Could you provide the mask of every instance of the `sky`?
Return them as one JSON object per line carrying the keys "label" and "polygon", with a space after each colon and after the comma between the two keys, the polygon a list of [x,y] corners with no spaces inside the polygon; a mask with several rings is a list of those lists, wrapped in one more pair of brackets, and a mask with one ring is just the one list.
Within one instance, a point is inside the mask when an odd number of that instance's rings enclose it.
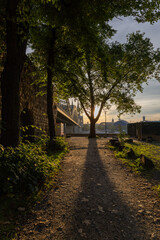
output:
{"label": "sky", "polygon": [[[157,80],[150,79],[148,86],[147,84],[143,85],[143,89],[144,87],[143,93],[137,93],[135,100],[136,103],[141,106],[141,112],[142,113],[131,116],[132,115],[122,115],[120,118],[129,122],[133,122],[142,121],[143,116],[145,116],[145,119],[151,121],[159,121],[160,119],[160,82],[156,81]],[[120,17],[122,18],[115,19],[111,22],[110,23],[117,32],[112,39],[112,41],[117,41],[121,43],[125,43],[126,41],[126,35],[129,33],[135,32],[139,30],[139,31],[144,32],[146,37],[150,38],[151,42],[152,42],[155,49],[160,48],[160,21],[157,22],[152,25],[149,23],[138,23],[131,17],[126,17],[128,18]],[[106,117],[106,121],[109,122],[113,119],[112,118],[116,121],[118,120],[117,113],[115,108],[114,106],[108,111],[107,112]],[[98,123],[103,122],[105,121],[105,117],[104,112],[103,112],[98,122]],[[86,116],[83,113],[84,121],[84,123],[89,122]]]}

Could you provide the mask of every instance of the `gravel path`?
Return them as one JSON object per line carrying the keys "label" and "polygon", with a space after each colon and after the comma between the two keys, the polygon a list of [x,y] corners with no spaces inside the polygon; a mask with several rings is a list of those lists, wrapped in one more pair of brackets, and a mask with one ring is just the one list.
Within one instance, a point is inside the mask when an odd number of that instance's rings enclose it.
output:
{"label": "gravel path", "polygon": [[63,159],[62,170],[59,175],[55,189],[52,189],[41,203],[37,205],[33,211],[23,223],[17,238],[21,240],[25,239],[38,240],[77,240],[81,239],[96,240],[158,240],[160,239],[160,200],[153,191],[150,183],[141,177],[134,174],[128,169],[126,169],[120,161],[114,158],[113,153],[106,147],[107,139],[69,138],[70,150],[69,154]]}

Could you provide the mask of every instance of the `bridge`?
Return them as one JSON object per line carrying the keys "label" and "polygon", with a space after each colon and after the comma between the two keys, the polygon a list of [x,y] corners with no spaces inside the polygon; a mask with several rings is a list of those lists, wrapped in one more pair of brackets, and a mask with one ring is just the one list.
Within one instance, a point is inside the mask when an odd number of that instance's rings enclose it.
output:
{"label": "bridge", "polygon": [[[25,126],[32,125],[36,127],[32,130],[31,135],[42,135],[42,130],[48,133],[49,131],[48,127],[47,106],[47,98],[46,94],[39,94],[43,90],[40,86],[36,84],[37,79],[39,79],[38,72],[36,75],[35,72],[36,70],[33,64],[29,61],[24,67],[20,84],[20,116],[21,126]],[[74,133],[76,128],[79,132],[81,123],[80,119],[81,119],[80,115],[75,106],[70,105],[68,101],[60,100],[59,104],[55,104],[57,107],[57,116],[56,120],[57,124],[61,125],[65,131],[64,132],[70,133]],[[1,106],[0,111],[1,113]],[[34,74],[31,73],[34,72]],[[45,87],[44,91],[45,93]]]}
{"label": "bridge", "polygon": [[57,129],[57,134],[59,135],[76,133],[80,133],[81,131],[81,129],[80,129],[83,124],[83,117],[81,116],[80,115],[79,109],[74,105],[72,103],[70,106],[69,101],[67,101],[61,100],[59,104],[57,106],[57,114],[56,121],[59,129]]}
{"label": "bridge", "polygon": [[79,123],[74,120],[67,112],[58,105],[57,108],[57,115],[56,122],[59,123],[64,123],[68,125],[74,125],[80,127]]}

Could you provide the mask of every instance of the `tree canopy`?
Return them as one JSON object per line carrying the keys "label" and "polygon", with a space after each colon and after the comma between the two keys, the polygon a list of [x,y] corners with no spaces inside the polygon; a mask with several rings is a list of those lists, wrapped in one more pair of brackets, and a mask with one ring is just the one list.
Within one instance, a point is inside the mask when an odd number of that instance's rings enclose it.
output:
{"label": "tree canopy", "polygon": [[[5,62],[2,67],[3,71],[1,79],[2,101],[2,120],[5,126],[2,132],[2,143],[7,146],[8,145],[16,146],[19,142],[19,117],[20,113],[19,96],[19,86],[21,73],[23,68],[27,43],[29,43],[34,48],[35,45],[41,43],[41,47],[39,52],[50,72],[50,83],[54,75],[52,69],[55,68],[55,50],[58,49],[60,58],[58,58],[57,63],[64,59],[68,51],[70,56],[74,53],[72,57],[76,64],[79,54],[85,57],[88,63],[92,63],[89,71],[91,71],[93,63],[96,73],[99,65],[105,73],[105,62],[101,63],[93,61],[94,57],[91,50],[96,46],[99,38],[110,38],[114,31],[107,23],[115,17],[124,16],[134,16],[137,21],[146,21],[155,22],[159,17],[159,1],[152,0],[138,0],[134,1],[126,0],[79,0],[81,1],[73,0],[37,0],[39,1],[32,0],[28,1],[24,0],[12,0],[14,1],[5,0],[2,4],[3,18],[1,18],[4,27],[0,28],[0,32],[5,31],[3,35],[5,40],[0,40],[0,52],[3,47],[7,51],[3,51]],[[54,38],[52,39],[53,35],[48,38],[48,29],[51,32],[56,29],[56,33],[63,33],[58,35],[57,46]],[[123,55],[125,51],[122,47],[118,55]],[[114,49],[109,46],[105,51],[110,51]],[[89,54],[83,53],[86,49],[90,49]],[[71,45],[75,46],[74,51],[70,51]],[[64,66],[68,64],[67,56],[65,60]],[[43,41],[43,37],[47,37],[48,41]],[[110,74],[114,75],[117,73],[112,71]],[[47,55],[48,50],[53,54]],[[81,53],[78,49],[83,49]],[[119,49],[116,45],[115,48]]]}
{"label": "tree canopy", "polygon": [[[140,111],[140,107],[135,103],[134,98],[137,91],[143,91],[142,84],[147,82],[151,77],[158,78],[159,74],[159,62],[160,52],[157,50],[155,51],[152,44],[148,38],[144,38],[144,34],[137,32],[127,36],[127,41],[124,45],[117,42],[108,44],[104,41],[99,41],[94,49],[84,48],[79,49],[80,54],[77,60],[69,59],[60,74],[60,78],[65,86],[67,83],[67,90],[70,95],[78,98],[85,113],[89,119],[91,124],[91,130],[90,135],[95,137],[95,124],[98,120],[104,107],[109,110],[113,103],[116,107],[119,114],[127,113],[131,113],[133,114]],[[95,106],[100,107],[97,116],[94,116]]]}

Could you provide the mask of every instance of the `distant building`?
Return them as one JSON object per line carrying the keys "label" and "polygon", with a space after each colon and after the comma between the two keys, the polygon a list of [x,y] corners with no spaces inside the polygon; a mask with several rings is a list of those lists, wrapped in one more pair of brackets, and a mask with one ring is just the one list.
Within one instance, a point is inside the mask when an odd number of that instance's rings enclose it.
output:
{"label": "distant building", "polygon": [[124,120],[120,120],[120,118],[118,121],[114,123],[115,131],[121,133],[122,132],[127,133],[127,128],[128,122]]}
{"label": "distant building", "polygon": [[97,132],[101,133],[99,132],[105,133],[105,123],[106,125],[106,133],[120,133],[122,132],[127,133],[127,126],[128,122],[123,120],[120,120],[120,119],[116,122],[115,123],[113,118],[111,122],[101,122],[100,124],[96,124],[96,128]]}

